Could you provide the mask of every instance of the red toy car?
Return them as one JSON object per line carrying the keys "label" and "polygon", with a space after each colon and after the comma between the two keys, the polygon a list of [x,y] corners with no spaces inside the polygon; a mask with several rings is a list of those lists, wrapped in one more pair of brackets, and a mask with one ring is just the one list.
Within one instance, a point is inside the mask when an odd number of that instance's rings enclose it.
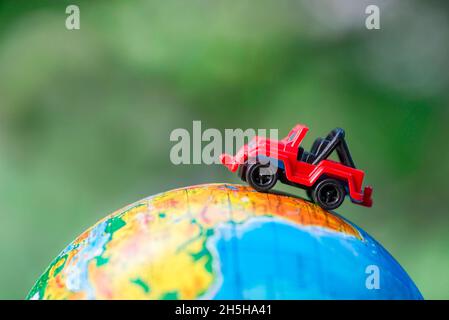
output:
{"label": "red toy car", "polygon": [[[239,170],[239,176],[251,186],[258,191],[266,192],[272,188],[278,180],[284,183],[305,189],[311,200],[327,210],[337,209],[342,203],[347,194],[353,203],[368,207],[372,207],[372,187],[366,187],[362,190],[364,172],[356,168],[352,159],[345,140],[345,131],[340,128],[333,129],[325,138],[317,138],[314,142],[310,151],[306,151],[300,146],[308,130],[306,126],[298,124],[292,129],[287,137],[279,141],[256,136],[252,139],[250,143],[242,147],[234,157],[223,153],[220,157],[220,161],[232,172]],[[333,151],[337,152],[339,162],[327,159]]]}

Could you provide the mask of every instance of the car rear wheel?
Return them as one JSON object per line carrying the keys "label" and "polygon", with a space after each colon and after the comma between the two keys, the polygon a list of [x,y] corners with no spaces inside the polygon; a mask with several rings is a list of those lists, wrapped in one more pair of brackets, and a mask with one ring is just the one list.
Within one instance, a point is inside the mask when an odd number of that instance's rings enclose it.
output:
{"label": "car rear wheel", "polygon": [[250,186],[257,190],[261,192],[265,192],[273,188],[277,181],[277,174],[275,170],[271,168],[269,163],[267,164],[256,163],[251,165],[247,168],[246,175],[246,180]]}
{"label": "car rear wheel", "polygon": [[332,179],[324,179],[318,183],[315,187],[312,192],[312,197],[314,202],[326,210],[333,210],[339,207],[342,203],[346,194],[345,190],[342,184],[338,180]]}

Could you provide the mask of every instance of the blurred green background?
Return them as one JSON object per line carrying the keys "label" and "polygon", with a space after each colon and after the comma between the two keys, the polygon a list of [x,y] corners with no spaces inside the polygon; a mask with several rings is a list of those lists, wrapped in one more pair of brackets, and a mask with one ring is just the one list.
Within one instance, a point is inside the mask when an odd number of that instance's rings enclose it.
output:
{"label": "blurred green background", "polygon": [[[338,125],[346,129],[348,142],[356,164],[367,172],[367,182],[374,186],[374,208],[368,209],[346,203],[338,211],[369,232],[390,251],[409,273],[426,298],[449,298],[449,149],[449,5],[443,1],[315,1],[194,1],[0,1],[0,299],[22,299],[53,258],[82,231],[107,214],[140,198],[177,187],[206,182],[240,182],[221,166],[189,165],[174,166],[169,160],[169,133],[176,128],[191,129],[193,120],[201,120],[204,128],[278,128],[283,137],[297,121],[311,127],[305,146]],[[74,2],[81,10],[81,30],[68,31],[65,27],[65,7]],[[381,10],[381,30],[365,29],[365,9],[368,4],[378,4]],[[302,195],[302,191],[281,187],[286,190]]]}

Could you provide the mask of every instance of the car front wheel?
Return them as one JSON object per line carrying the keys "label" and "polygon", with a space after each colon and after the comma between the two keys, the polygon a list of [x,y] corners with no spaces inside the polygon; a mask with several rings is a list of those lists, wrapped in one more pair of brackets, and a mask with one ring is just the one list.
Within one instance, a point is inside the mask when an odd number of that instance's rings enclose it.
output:
{"label": "car front wheel", "polygon": [[256,190],[261,192],[265,192],[273,188],[277,181],[277,174],[275,170],[271,168],[269,163],[267,164],[255,163],[248,167],[246,174],[246,180],[250,186]]}

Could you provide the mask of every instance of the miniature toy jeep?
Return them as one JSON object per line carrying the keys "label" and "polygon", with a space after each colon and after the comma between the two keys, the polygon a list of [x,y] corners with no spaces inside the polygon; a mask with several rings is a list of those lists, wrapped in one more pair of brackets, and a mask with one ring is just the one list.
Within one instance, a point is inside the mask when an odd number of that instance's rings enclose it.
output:
{"label": "miniature toy jeep", "polygon": [[[239,176],[257,191],[266,192],[273,188],[278,180],[284,183],[305,189],[310,199],[326,210],[333,210],[339,207],[347,194],[352,202],[367,207],[372,207],[372,188],[368,186],[362,189],[364,172],[356,168],[345,140],[345,131],[340,128],[333,129],[325,138],[317,138],[314,142],[310,151],[305,151],[301,144],[309,128],[298,123],[290,132],[287,137],[279,141],[256,136],[239,150],[234,157],[224,153],[220,157],[220,161],[232,172],[239,171]],[[335,161],[327,158],[336,150],[339,161]]]}

